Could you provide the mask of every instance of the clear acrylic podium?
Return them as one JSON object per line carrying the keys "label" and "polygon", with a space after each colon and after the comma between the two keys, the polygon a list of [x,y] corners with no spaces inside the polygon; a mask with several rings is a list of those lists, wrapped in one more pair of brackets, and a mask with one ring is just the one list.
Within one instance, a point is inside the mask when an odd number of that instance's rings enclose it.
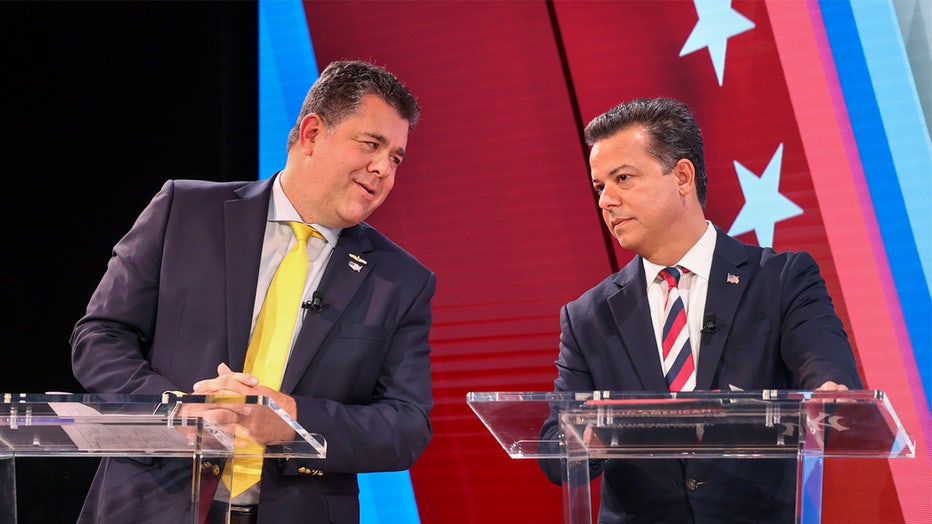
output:
{"label": "clear acrylic podium", "polygon": [[[703,392],[656,394],[620,392],[556,393],[510,392],[467,393],[467,403],[511,457],[518,459],[563,459],[567,462],[563,474],[564,524],[592,523],[589,460],[628,458],[797,458],[797,523],[810,524],[821,523],[822,458],[894,458],[915,456],[915,445],[902,426],[883,391],[812,392],[767,390],[725,393]],[[556,417],[562,438],[541,439],[541,426],[550,415]]]}
{"label": "clear acrylic podium", "polygon": [[[172,484],[172,497],[166,497],[166,503],[190,504],[191,523],[204,523],[208,506],[216,503],[214,489],[227,466],[238,458],[262,456],[266,458],[326,458],[327,444],[320,435],[310,434],[269,398],[248,396],[92,395],[4,394],[0,400],[0,522],[13,523],[17,522],[15,459],[22,457],[123,457],[141,460],[168,458],[185,459],[165,484]],[[260,435],[264,432],[292,436],[284,440],[267,440]],[[221,508],[229,509],[229,500],[220,501]],[[252,428],[248,435],[244,428]]]}

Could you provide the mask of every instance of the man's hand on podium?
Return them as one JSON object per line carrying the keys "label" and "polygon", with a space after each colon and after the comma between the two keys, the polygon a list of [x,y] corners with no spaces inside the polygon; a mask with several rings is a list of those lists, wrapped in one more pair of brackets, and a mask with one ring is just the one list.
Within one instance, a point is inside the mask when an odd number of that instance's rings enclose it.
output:
{"label": "man's hand on podium", "polygon": [[814,391],[848,391],[849,389],[846,385],[842,384],[838,384],[832,381],[826,381]]}
{"label": "man's hand on podium", "polygon": [[[269,409],[259,409],[250,405],[229,405],[221,409],[212,409],[199,415],[218,425],[225,427],[236,426],[235,433],[238,438],[244,437],[261,444],[268,444],[292,440],[296,434],[293,429]],[[270,398],[277,404],[293,419],[297,419],[296,403],[292,397],[279,391],[260,384],[258,378],[250,374],[234,372],[222,362],[217,369],[219,375],[215,378],[203,380],[194,384],[194,394],[203,395],[226,395],[265,396]]]}

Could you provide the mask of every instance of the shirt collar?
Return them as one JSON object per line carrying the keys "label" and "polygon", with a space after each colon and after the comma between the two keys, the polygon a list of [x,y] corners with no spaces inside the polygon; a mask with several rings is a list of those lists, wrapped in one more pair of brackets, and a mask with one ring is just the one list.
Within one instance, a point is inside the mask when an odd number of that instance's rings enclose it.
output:
{"label": "shirt collar", "polygon": [[[709,221],[707,221],[707,229],[700,238],[675,265],[688,268],[690,272],[701,278],[708,280],[710,275],[713,255],[716,243],[716,233],[715,229]],[[648,284],[655,281],[660,271],[666,267],[661,265],[655,264],[646,259],[642,258],[645,274]]]}
{"label": "shirt collar", "polygon": [[[305,223],[294,206],[285,194],[281,184],[281,178],[280,173],[275,178],[272,187],[272,192],[267,220],[271,222],[298,222]],[[315,223],[309,224],[322,234],[330,245],[335,245],[340,235],[342,229],[338,228],[331,228]]]}

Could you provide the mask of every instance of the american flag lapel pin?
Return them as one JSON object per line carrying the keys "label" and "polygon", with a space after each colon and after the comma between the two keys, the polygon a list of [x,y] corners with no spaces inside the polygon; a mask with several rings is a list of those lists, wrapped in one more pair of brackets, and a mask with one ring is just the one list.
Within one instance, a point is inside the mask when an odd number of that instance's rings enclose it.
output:
{"label": "american flag lapel pin", "polygon": [[363,266],[363,265],[367,264],[367,261],[358,255],[350,253],[349,256],[351,260],[348,263],[349,267],[355,271],[360,272]]}
{"label": "american flag lapel pin", "polygon": [[726,278],[726,282],[730,284],[739,284],[740,282],[739,276],[736,275],[731,273],[728,273]]}

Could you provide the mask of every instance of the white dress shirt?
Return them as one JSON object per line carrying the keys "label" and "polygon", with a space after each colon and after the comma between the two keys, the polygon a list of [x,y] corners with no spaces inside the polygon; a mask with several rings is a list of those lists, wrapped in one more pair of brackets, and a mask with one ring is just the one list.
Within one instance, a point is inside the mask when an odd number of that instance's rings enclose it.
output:
{"label": "white dress shirt", "polygon": [[[682,274],[678,286],[680,295],[683,301],[687,319],[690,345],[696,367],[699,361],[701,333],[710,272],[716,241],[716,232],[712,224],[707,221],[707,230],[687,253],[674,265],[689,269],[688,273]],[[668,292],[667,285],[664,280],[657,281],[658,273],[666,267],[652,263],[646,259],[642,259],[646,278],[648,300],[657,346],[658,357],[663,364],[662,343],[662,334],[664,318],[664,303]],[[664,374],[669,370],[663,369]]]}

